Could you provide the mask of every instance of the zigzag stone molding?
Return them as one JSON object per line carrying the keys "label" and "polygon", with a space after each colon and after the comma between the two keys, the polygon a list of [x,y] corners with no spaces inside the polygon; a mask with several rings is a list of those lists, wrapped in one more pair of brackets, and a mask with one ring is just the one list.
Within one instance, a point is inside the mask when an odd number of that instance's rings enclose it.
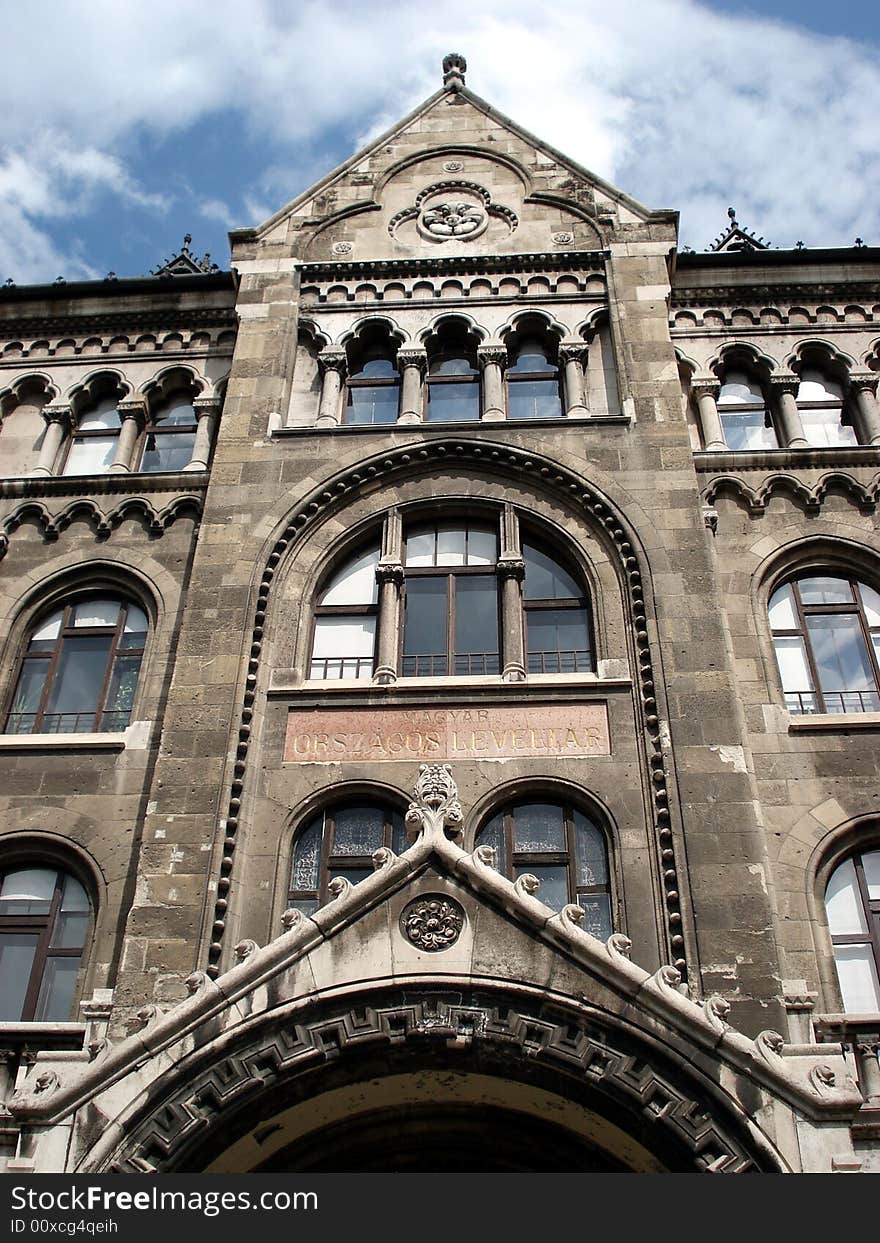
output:
{"label": "zigzag stone molding", "polygon": [[265,623],[272,584],[282,559],[311,526],[374,485],[445,464],[466,463],[473,468],[513,477],[519,482],[528,478],[583,510],[593,525],[602,529],[616,557],[627,595],[636,661],[647,772],[651,790],[653,824],[659,875],[662,879],[668,951],[677,969],[686,977],[688,969],[675,844],[672,829],[668,778],[662,749],[653,662],[648,631],[643,575],[636,552],[637,540],[628,522],[608,500],[579,475],[535,453],[468,440],[449,439],[420,445],[402,446],[346,469],[302,501],[277,538],[259,582],[226,815],[219,827],[225,828],[208,956],[208,974],[215,979],[219,971],[240,817]]}

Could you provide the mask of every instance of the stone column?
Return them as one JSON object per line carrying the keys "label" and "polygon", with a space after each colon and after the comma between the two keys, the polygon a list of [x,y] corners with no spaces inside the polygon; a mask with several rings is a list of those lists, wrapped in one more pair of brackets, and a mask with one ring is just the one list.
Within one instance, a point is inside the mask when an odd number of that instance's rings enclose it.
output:
{"label": "stone column", "polygon": [[874,1108],[880,1107],[880,1040],[870,1036],[857,1042],[856,1047],[856,1057],[858,1068],[859,1085],[866,1102]]}
{"label": "stone column", "polygon": [[697,402],[701,435],[704,449],[708,451],[721,451],[727,449],[723,428],[717,406],[717,399],[720,392],[720,382],[713,378],[694,378],[691,382],[691,390]]}
{"label": "stone column", "polygon": [[381,557],[376,569],[376,577],[378,585],[378,627],[376,668],[373,677],[373,682],[380,685],[391,685],[397,681],[401,594],[404,581],[404,569],[402,563],[402,523],[399,510],[391,509],[383,527]]}
{"label": "stone column", "polygon": [[878,374],[869,372],[861,372],[850,375],[850,392],[857,411],[861,443],[867,445],[880,445],[880,408],[877,398]]}
{"label": "stone column", "polygon": [[117,407],[121,425],[114,459],[107,473],[127,473],[134,469],[133,457],[137,442],[146,425],[147,415],[146,400],[142,397],[118,402]]}
{"label": "stone column", "polygon": [[198,421],[191,460],[183,470],[189,471],[202,471],[207,470],[220,410],[220,399],[215,396],[194,399],[193,406]]}
{"label": "stone column", "polygon": [[401,376],[401,396],[398,423],[406,425],[423,421],[424,397],[423,388],[425,375],[427,370],[427,356],[425,348],[407,347],[398,350],[397,361]]}
{"label": "stone column", "polygon": [[325,349],[317,356],[322,375],[322,389],[316,426],[321,427],[330,427],[339,426],[341,419],[341,388],[347,369],[347,359],[344,350]]}
{"label": "stone column", "polygon": [[501,580],[502,606],[502,680],[506,682],[521,682],[526,680],[522,587],[525,575],[525,566],[521,550],[518,521],[512,506],[505,503],[501,521],[501,551],[497,564],[497,572]]}
{"label": "stone column", "polygon": [[586,342],[579,340],[561,342],[559,348],[559,362],[563,369],[565,416],[571,418],[579,418],[588,417],[589,413],[585,399],[584,360],[587,350]]}
{"label": "stone column", "polygon": [[50,476],[54,474],[54,467],[61,446],[72,425],[72,414],[70,406],[66,404],[54,404],[43,407],[42,416],[47,424],[47,428],[40,451],[37,466],[30,472],[32,476]]}
{"label": "stone column", "polygon": [[799,383],[797,375],[770,376],[771,392],[775,398],[779,417],[780,440],[784,447],[794,448],[809,447],[804,431],[796,400]]}
{"label": "stone column", "polygon": [[478,347],[477,353],[478,363],[482,373],[482,400],[481,421],[497,421],[506,419],[503,383],[503,367],[507,364],[508,358],[506,347],[500,343],[488,343]]}

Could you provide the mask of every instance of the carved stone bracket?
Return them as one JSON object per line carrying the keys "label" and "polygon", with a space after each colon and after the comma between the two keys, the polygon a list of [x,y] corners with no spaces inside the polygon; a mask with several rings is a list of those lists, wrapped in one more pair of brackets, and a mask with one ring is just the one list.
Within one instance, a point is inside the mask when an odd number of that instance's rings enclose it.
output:
{"label": "carved stone bracket", "polygon": [[462,815],[457,789],[449,767],[445,765],[426,765],[421,765],[415,788],[415,797],[406,814],[406,824],[410,833],[443,836],[457,836],[461,833]]}

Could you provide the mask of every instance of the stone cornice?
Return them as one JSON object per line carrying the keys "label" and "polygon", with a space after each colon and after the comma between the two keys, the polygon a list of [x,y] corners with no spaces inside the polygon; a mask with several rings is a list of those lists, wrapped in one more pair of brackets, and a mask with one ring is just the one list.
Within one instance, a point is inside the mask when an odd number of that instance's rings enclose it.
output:
{"label": "stone cornice", "polygon": [[205,492],[208,482],[207,471],[202,476],[197,472],[152,473],[103,474],[92,476],[59,476],[27,477],[0,480],[0,498],[70,497],[75,498],[102,495],[137,495],[163,493],[186,494]]}
{"label": "stone cornice", "polygon": [[603,271],[610,251],[553,251],[518,254],[438,256],[357,261],[319,262],[305,262],[298,265],[304,281],[318,282],[343,280],[349,278],[399,276],[426,274],[467,274],[571,270],[580,271]]}
{"label": "stone cornice", "polygon": [[872,302],[875,298],[878,282],[867,278],[863,280],[839,281],[835,282],[807,280],[800,282],[771,283],[763,279],[759,282],[745,279],[742,283],[730,283],[693,287],[672,286],[671,305],[672,309],[687,309],[691,307],[712,308],[730,303],[740,306],[750,303],[759,306],[775,306],[782,302],[858,302],[866,299]]}
{"label": "stone cornice", "polygon": [[880,465],[880,446],[865,446],[825,447],[790,449],[786,448],[749,451],[699,451],[694,454],[695,469],[700,473],[716,474],[731,471],[739,473],[755,470],[784,468],[789,470],[812,469],[826,467],[853,466],[875,468]]}
{"label": "stone cornice", "polygon": [[80,315],[36,316],[6,317],[0,318],[0,336],[22,335],[35,336],[70,336],[97,335],[104,331],[136,330],[141,331],[188,326],[237,328],[238,319],[233,305],[212,307],[174,306],[136,311],[119,311],[109,304],[101,311],[91,308]]}

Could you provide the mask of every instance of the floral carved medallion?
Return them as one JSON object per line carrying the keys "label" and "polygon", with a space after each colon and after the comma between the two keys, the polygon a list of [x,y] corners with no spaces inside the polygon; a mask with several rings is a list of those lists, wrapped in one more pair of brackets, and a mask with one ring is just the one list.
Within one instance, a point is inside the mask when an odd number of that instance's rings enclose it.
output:
{"label": "floral carved medallion", "polygon": [[400,918],[401,931],[408,941],[418,949],[430,952],[437,952],[451,947],[459,938],[464,922],[464,911],[458,901],[440,894],[432,894],[412,900],[404,909]]}
{"label": "floral carved medallion", "polygon": [[486,218],[485,212],[475,204],[464,202],[454,203],[443,202],[434,204],[423,212],[420,221],[422,229],[428,233],[438,237],[467,236],[474,233],[484,225]]}

